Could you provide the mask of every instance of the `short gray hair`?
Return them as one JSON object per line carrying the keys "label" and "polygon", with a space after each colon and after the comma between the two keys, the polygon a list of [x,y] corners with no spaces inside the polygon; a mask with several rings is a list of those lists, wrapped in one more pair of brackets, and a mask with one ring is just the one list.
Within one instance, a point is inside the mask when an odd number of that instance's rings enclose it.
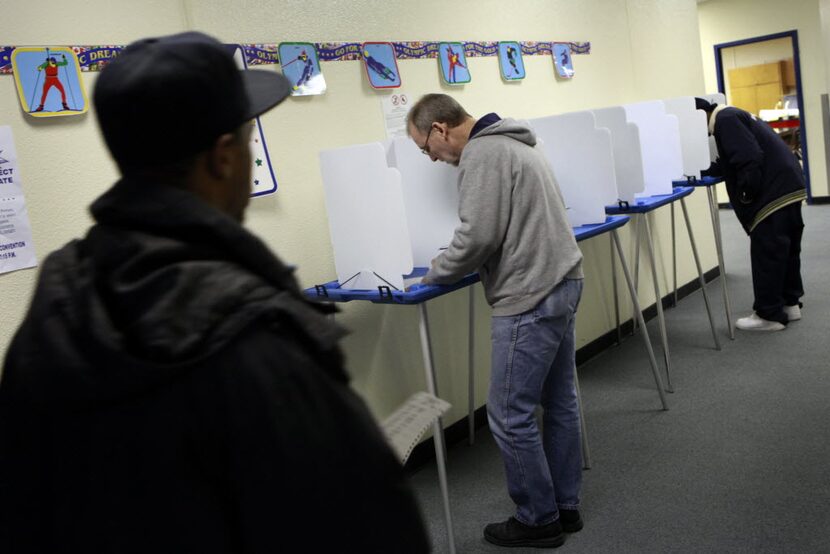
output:
{"label": "short gray hair", "polygon": [[427,133],[434,122],[445,123],[451,127],[455,127],[462,124],[466,119],[471,117],[455,99],[445,94],[432,93],[423,96],[410,110],[407,116],[407,133],[412,126],[423,134]]}

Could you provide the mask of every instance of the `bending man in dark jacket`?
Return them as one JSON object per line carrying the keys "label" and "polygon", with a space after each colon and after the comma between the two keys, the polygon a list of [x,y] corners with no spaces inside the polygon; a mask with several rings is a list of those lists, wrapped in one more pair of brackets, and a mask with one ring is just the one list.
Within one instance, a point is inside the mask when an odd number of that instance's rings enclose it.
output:
{"label": "bending man in dark jacket", "polygon": [[205,35],[190,33],[135,42],[103,70],[96,84],[95,103],[103,135],[124,177],[90,207],[96,223],[84,239],[71,242],[45,260],[31,308],[8,351],[0,392],[0,553],[132,553],[425,552],[429,550],[418,509],[402,478],[401,469],[361,400],[349,390],[337,342],[343,332],[326,318],[322,308],[305,302],[289,269],[240,224],[251,191],[250,120],[288,96],[291,84],[275,72],[238,71],[226,47]]}
{"label": "bending man in dark jacket", "polygon": [[741,224],[751,239],[751,259],[754,297],[753,314],[737,320],[736,325],[739,329],[754,331],[775,331],[784,329],[788,322],[801,319],[800,299],[804,294],[800,271],[800,244],[804,226],[801,213],[801,202],[807,198],[802,168],[789,148],[766,123],[745,111],[733,107],[713,105],[698,97],[697,107],[706,111],[709,121],[709,132],[716,140],[719,157],[707,174],[723,176],[731,204]]}

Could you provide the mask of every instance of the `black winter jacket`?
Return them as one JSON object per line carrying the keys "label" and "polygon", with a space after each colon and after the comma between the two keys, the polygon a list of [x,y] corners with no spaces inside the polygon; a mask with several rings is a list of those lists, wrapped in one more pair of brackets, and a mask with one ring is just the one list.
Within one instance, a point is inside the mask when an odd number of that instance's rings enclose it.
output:
{"label": "black winter jacket", "polygon": [[732,107],[728,107],[715,112],[714,135],[720,157],[704,175],[723,175],[731,204],[745,231],[749,234],[760,221],[776,210],[790,203],[799,202],[806,198],[805,182],[802,169],[794,154],[769,125],[745,111]]}
{"label": "black winter jacket", "polygon": [[421,517],[398,464],[362,401],[349,389],[337,343],[343,332],[326,318],[322,308],[304,301],[290,270],[239,224],[187,192],[167,186],[122,180],[91,206],[96,223],[83,240],[71,242],[44,261],[31,309],[8,350],[0,390],[0,552],[7,554],[96,554],[362,552],[425,552],[429,550]]}

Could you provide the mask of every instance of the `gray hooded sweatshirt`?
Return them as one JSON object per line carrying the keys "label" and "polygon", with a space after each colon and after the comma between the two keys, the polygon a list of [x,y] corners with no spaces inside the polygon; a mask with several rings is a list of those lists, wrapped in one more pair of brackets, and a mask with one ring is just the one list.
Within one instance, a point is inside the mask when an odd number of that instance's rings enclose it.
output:
{"label": "gray hooded sweatshirt", "polygon": [[536,147],[536,136],[527,125],[512,119],[504,119],[487,127],[471,138],[463,150],[459,163],[459,215],[461,223],[448,247],[435,261],[425,278],[426,282],[444,284],[454,283],[470,272],[479,271],[487,300],[493,309],[493,316],[515,315],[532,309],[564,279],[583,278],[581,265],[582,255],[577,245],[567,217],[564,202],[544,154]]}

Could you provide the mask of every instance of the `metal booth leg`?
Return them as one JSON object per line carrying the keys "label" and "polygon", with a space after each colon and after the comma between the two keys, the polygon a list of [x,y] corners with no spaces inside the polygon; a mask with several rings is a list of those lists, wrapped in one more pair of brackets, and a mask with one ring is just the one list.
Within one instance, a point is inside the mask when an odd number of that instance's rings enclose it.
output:
{"label": "metal booth leg", "polygon": [[656,301],[656,305],[661,336],[663,347],[667,379],[667,392],[674,392],[671,382],[670,371],[670,360],[665,321],[656,267],[656,259],[652,242],[652,236],[647,214],[643,214],[643,218],[646,236],[646,243],[649,254],[653,285]]}
{"label": "metal booth leg", "polygon": [[728,291],[727,280],[723,255],[722,238],[718,207],[716,201],[713,187],[706,187],[710,209],[718,259],[722,291],[730,340],[735,340],[734,324],[731,312],[731,308]]}
{"label": "metal booth leg", "polygon": [[699,277],[699,279],[714,341],[717,350],[721,350],[721,346],[718,339],[707,293],[705,279],[703,275],[702,269],[688,214],[685,198],[681,198],[681,204],[693,254]]}
{"label": "metal booth leg", "polygon": [[[632,217],[632,224],[634,228],[633,234],[635,250],[634,257],[634,284],[635,290],[638,290],[639,282],[639,270],[640,248],[640,226],[639,224],[640,218],[645,216],[641,214],[637,217]],[[638,320],[635,313],[632,323],[632,334],[637,330],[639,318]]]}
{"label": "metal booth leg", "polygon": [[644,321],[635,286],[634,286],[628,266],[626,262],[616,229],[611,230],[611,236],[616,249],[630,294],[632,303],[635,309],[642,331],[643,340],[647,351],[654,379],[657,386],[657,390],[664,410],[669,410],[667,399],[664,391],[664,387],[647,329]]}
{"label": "metal booth leg", "polygon": [[671,204],[671,233],[672,255],[673,283],[672,307],[676,307],[678,302],[677,281],[677,267],[676,244],[675,212],[675,206],[673,201]]}
{"label": "metal booth leg", "polygon": [[583,462],[583,469],[590,469],[591,467],[590,451],[588,443],[587,432],[587,428],[585,422],[583,403],[577,372],[575,368],[574,373],[574,380],[577,397],[580,421],[581,443]]}
{"label": "metal booth leg", "polygon": [[469,445],[473,445],[475,438],[475,398],[474,355],[475,349],[474,316],[474,303],[475,299],[474,290],[474,285],[469,286],[469,308],[468,313],[469,317],[468,328],[468,436]]}
{"label": "metal booth leg", "polygon": [[617,277],[615,267],[616,267],[615,260],[615,254],[613,237],[609,237],[610,241],[610,250],[611,268],[613,292],[615,319],[617,333],[617,337],[616,341],[618,346],[621,345],[622,339],[621,335],[620,316],[618,294]]}
{"label": "metal booth leg", "polygon": [[[448,486],[446,467],[446,449],[443,432],[442,421],[439,417],[434,424],[434,441],[439,482],[442,495],[449,550],[450,554],[456,554],[451,511],[450,510]],[[438,396],[428,325],[427,312],[425,303],[420,303],[419,308],[419,326],[421,343],[428,393]]]}

